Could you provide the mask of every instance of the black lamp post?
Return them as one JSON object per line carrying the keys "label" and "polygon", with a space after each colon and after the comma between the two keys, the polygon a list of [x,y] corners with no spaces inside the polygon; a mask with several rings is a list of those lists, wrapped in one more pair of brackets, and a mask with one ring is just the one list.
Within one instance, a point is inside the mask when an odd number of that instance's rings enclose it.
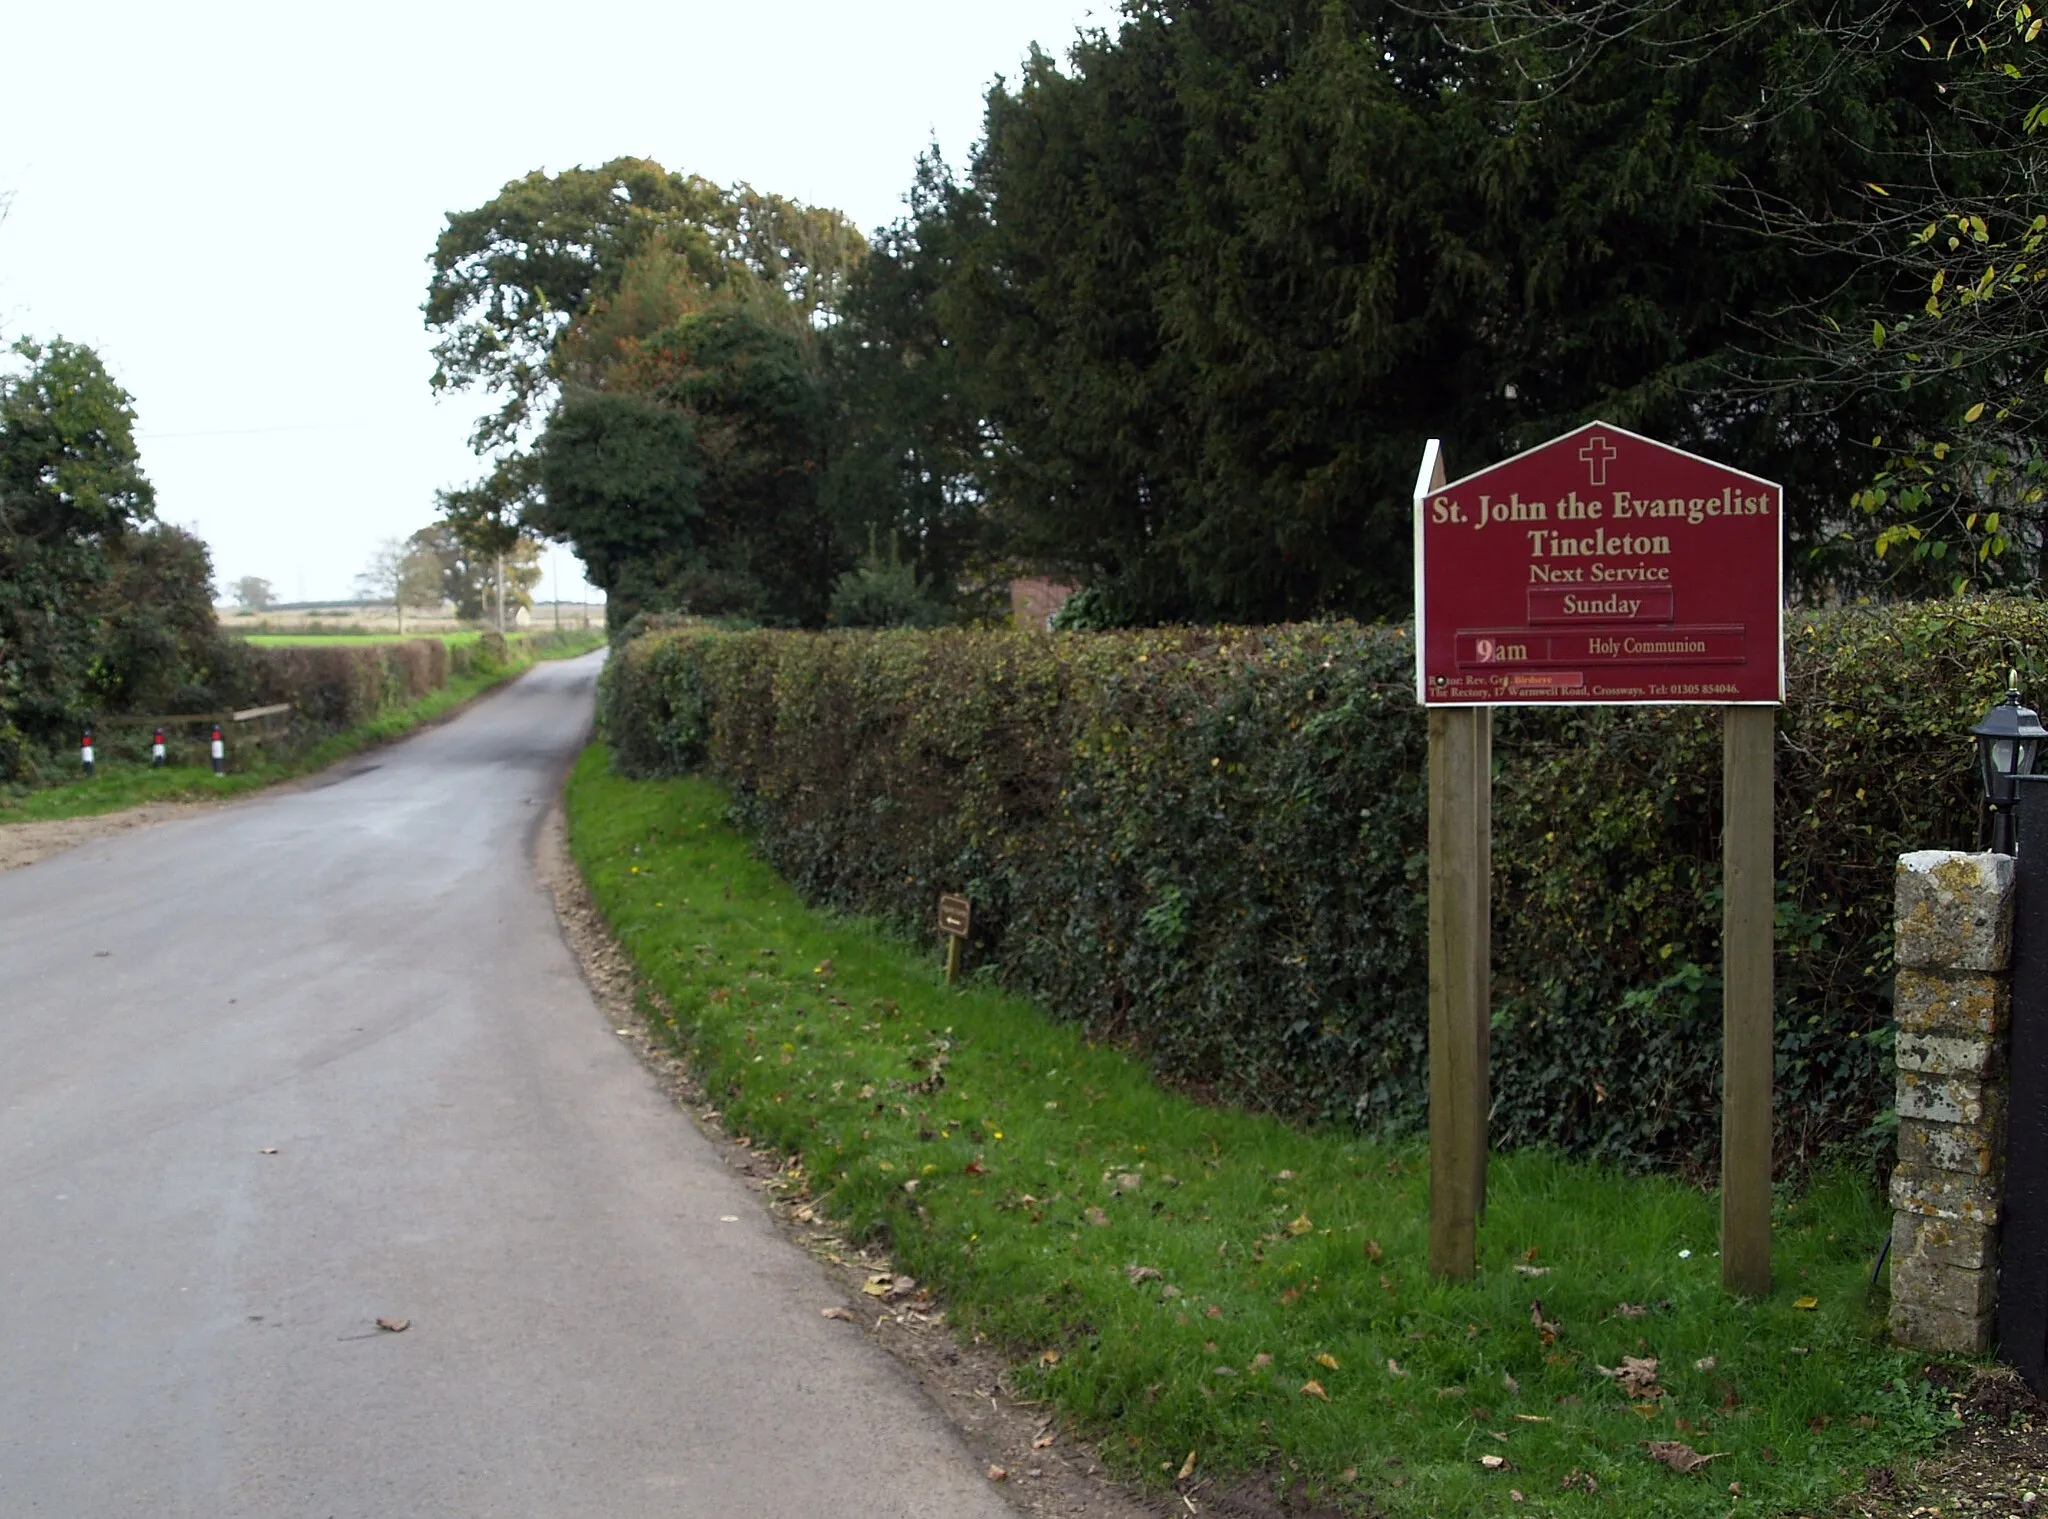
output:
{"label": "black lamp post", "polygon": [[1991,848],[1995,853],[2014,853],[2013,811],[2018,789],[2018,778],[2035,774],[2042,740],[2048,739],[2048,729],[2043,729],[2037,713],[2021,704],[2017,672],[2011,671],[2007,697],[1989,711],[1971,731],[1977,742],[1984,801],[1992,814]]}

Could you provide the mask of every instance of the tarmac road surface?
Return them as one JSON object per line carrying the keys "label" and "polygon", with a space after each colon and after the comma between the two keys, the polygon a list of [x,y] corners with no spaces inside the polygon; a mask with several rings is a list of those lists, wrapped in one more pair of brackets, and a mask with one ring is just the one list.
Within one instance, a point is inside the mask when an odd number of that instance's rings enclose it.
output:
{"label": "tarmac road surface", "polygon": [[587,736],[597,657],[541,666],[453,721],[310,785],[86,845],[0,876],[0,1516],[81,1519],[412,1519],[507,1516],[559,1519],[991,1519],[1012,1514],[932,1407],[853,1326],[820,1317],[837,1294],[661,1095],[594,1006],[529,863],[532,843],[567,763]]}

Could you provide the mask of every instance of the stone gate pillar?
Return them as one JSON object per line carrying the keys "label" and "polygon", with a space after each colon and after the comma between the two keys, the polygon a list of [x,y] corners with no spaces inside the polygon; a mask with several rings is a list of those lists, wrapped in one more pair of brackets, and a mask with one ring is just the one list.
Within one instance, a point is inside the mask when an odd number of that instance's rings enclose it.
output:
{"label": "stone gate pillar", "polygon": [[1922,851],[1900,857],[1896,880],[1896,969],[1898,1161],[1889,1190],[1895,1212],[1891,1259],[1891,1327],[1897,1342],[1923,1350],[1982,1354],[1991,1347],[1997,1295],[1998,1245],[2007,1109],[2006,1037],[2009,1020],[2015,861],[2007,855]]}

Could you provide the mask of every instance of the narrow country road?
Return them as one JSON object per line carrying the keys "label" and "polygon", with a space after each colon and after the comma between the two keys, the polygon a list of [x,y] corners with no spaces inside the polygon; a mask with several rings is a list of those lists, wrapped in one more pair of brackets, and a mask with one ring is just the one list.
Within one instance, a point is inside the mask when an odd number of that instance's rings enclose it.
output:
{"label": "narrow country road", "polygon": [[542,666],[452,722],[307,786],[98,842],[0,876],[0,1516],[64,1519],[474,1519],[505,1515],[552,1519],[988,1519],[1009,1514],[953,1435],[883,1352],[819,1311],[834,1295],[604,1024],[529,863],[532,844],[566,765],[588,732],[596,658]]}

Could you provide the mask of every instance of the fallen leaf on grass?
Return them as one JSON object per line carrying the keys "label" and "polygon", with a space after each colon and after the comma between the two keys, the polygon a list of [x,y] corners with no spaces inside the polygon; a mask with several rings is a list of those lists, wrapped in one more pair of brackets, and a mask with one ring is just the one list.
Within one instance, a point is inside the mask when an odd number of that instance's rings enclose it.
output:
{"label": "fallen leaf on grass", "polygon": [[1582,1490],[1589,1494],[1597,1493],[1599,1489],[1598,1481],[1590,1474],[1574,1467],[1561,1482],[1560,1487],[1562,1491]]}
{"label": "fallen leaf on grass", "polygon": [[1809,1311],[1816,1310],[1820,1304],[1817,1297],[1808,1295],[1795,1299],[1792,1305],[1795,1309]]}
{"label": "fallen leaf on grass", "polygon": [[1367,1259],[1372,1262],[1377,1263],[1383,1258],[1383,1248],[1376,1239],[1367,1239],[1364,1243],[1364,1252]]}
{"label": "fallen leaf on grass", "polygon": [[1513,1269],[1519,1274],[1528,1278],[1537,1278],[1551,1274],[1554,1268],[1546,1266],[1538,1266],[1523,1264],[1516,1264]]}
{"label": "fallen leaf on grass", "polygon": [[1269,1353],[1259,1352],[1251,1359],[1251,1368],[1255,1370],[1262,1369],[1271,1365],[1274,1357]]}
{"label": "fallen leaf on grass", "polygon": [[1311,1231],[1314,1226],[1312,1220],[1305,1213],[1292,1220],[1286,1225],[1286,1229],[1289,1234],[1297,1236],[1303,1235]]}
{"label": "fallen leaf on grass", "polygon": [[1288,1169],[1284,1169],[1276,1173],[1275,1180],[1280,1181],[1290,1181],[1295,1179],[1296,1173]]}
{"label": "fallen leaf on grass", "polygon": [[1110,1221],[1105,1211],[1100,1206],[1087,1208],[1085,1216],[1089,1224],[1096,1227],[1105,1227],[1109,1225]]}
{"label": "fallen leaf on grass", "polygon": [[1519,1395],[1521,1391],[1521,1386],[1511,1373],[1504,1371],[1502,1375],[1503,1386],[1512,1395]]}
{"label": "fallen leaf on grass", "polygon": [[1632,1400],[1660,1398],[1665,1394],[1656,1382],[1659,1362],[1657,1358],[1623,1356],[1619,1369],[1596,1365],[1595,1369],[1602,1375],[1618,1382],[1621,1388]]}
{"label": "fallen leaf on grass", "polygon": [[1043,1351],[1039,1357],[1040,1365],[1050,1367],[1058,1364],[1062,1356],[1062,1352],[1056,1348]]}
{"label": "fallen leaf on grass", "polygon": [[1163,1273],[1156,1268],[1135,1264],[1124,1267],[1128,1281],[1134,1286],[1148,1280],[1160,1279]]}
{"label": "fallen leaf on grass", "polygon": [[1319,1380],[1311,1379],[1303,1385],[1300,1391],[1302,1395],[1316,1398],[1326,1402],[1330,1401],[1327,1393]]}
{"label": "fallen leaf on grass", "polygon": [[1546,1319],[1541,1299],[1533,1299],[1530,1308],[1530,1321],[1538,1329],[1542,1344],[1553,1345],[1563,1328],[1560,1322]]}
{"label": "fallen leaf on grass", "polygon": [[855,1322],[855,1317],[850,1310],[840,1306],[833,1306],[821,1310],[821,1317],[848,1322]]}
{"label": "fallen leaf on grass", "polygon": [[1727,1454],[1723,1452],[1703,1455],[1684,1443],[1673,1441],[1650,1441],[1647,1446],[1651,1458],[1667,1466],[1676,1473],[1689,1474],[1696,1472],[1706,1464]]}
{"label": "fallen leaf on grass", "polygon": [[1339,1369],[1339,1362],[1335,1357],[1327,1353],[1319,1353],[1311,1358],[1315,1363],[1333,1371]]}
{"label": "fallen leaf on grass", "polygon": [[1187,1481],[1194,1473],[1197,1466],[1197,1454],[1196,1450],[1190,1450],[1178,1473],[1176,1480],[1181,1481]]}
{"label": "fallen leaf on grass", "polygon": [[1696,1371],[1706,1372],[1714,1369],[1717,1363],[1715,1356],[1710,1355],[1694,1362]]}
{"label": "fallen leaf on grass", "polygon": [[1499,1471],[1507,1469],[1510,1464],[1506,1458],[1498,1455],[1489,1454],[1478,1457],[1479,1463],[1483,1468],[1489,1471]]}
{"label": "fallen leaf on grass", "polygon": [[1623,1356],[1619,1379],[1624,1390],[1632,1396],[1644,1398],[1660,1397],[1662,1393],[1656,1382],[1659,1364],[1658,1358]]}
{"label": "fallen leaf on grass", "polygon": [[410,1320],[379,1317],[375,1322],[379,1330],[391,1333],[403,1333],[410,1327]]}
{"label": "fallen leaf on grass", "polygon": [[1523,1413],[1517,1413],[1512,1416],[1517,1422],[1542,1423],[1553,1422],[1553,1416],[1545,1416]]}
{"label": "fallen leaf on grass", "polygon": [[1623,1302],[1616,1305],[1614,1316],[1630,1319],[1641,1318],[1647,1316],[1649,1310],[1645,1305]]}
{"label": "fallen leaf on grass", "polygon": [[1387,1371],[1396,1378],[1405,1378],[1408,1374],[1395,1359],[1389,1358],[1386,1363]]}

